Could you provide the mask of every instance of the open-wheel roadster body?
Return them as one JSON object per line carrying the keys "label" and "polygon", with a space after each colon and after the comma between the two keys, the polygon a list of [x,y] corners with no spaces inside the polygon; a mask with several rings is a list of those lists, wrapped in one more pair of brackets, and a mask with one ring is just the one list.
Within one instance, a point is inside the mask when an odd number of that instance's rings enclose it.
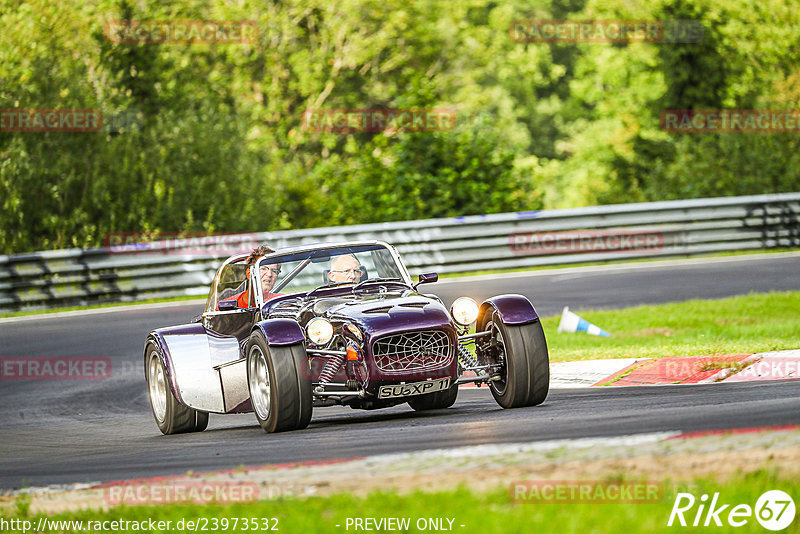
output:
{"label": "open-wheel roadster body", "polygon": [[[449,408],[456,400],[459,383],[487,384],[497,402],[505,409],[537,405],[545,400],[549,387],[549,362],[545,338],[539,319],[530,301],[522,295],[499,295],[478,303],[466,296],[455,300],[449,311],[437,296],[418,292],[418,285],[437,281],[436,273],[422,274],[415,284],[394,248],[381,241],[361,241],[288,247],[260,257],[252,267],[245,264],[248,254],[233,255],[220,266],[212,283],[204,313],[189,324],[153,330],[145,339],[144,366],[150,403],[157,425],[164,434],[201,431],[208,425],[208,414],[254,412],[261,427],[268,432],[302,429],[310,423],[313,407],[339,404],[361,409],[377,409],[407,402],[415,410]],[[351,257],[353,282],[334,282],[330,266],[343,254]],[[271,268],[277,277],[272,288],[263,287],[259,273]]]}

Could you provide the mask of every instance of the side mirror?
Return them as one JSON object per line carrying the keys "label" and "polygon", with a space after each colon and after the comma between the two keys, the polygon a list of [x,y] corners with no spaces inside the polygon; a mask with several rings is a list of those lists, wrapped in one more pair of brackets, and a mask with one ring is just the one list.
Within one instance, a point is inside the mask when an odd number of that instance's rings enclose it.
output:
{"label": "side mirror", "polygon": [[235,300],[224,300],[218,302],[218,311],[232,311],[238,309],[238,302]]}
{"label": "side mirror", "polygon": [[415,290],[419,285],[427,283],[432,283],[438,281],[438,273],[424,273],[419,275],[418,282],[413,286]]}

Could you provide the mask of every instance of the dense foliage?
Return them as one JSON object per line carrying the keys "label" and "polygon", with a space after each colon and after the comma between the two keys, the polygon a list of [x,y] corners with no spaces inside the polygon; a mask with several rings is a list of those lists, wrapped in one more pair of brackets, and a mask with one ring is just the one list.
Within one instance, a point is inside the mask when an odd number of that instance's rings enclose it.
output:
{"label": "dense foliage", "polygon": [[[98,132],[0,132],[0,251],[7,253],[50,248],[98,246],[108,232],[227,232],[258,231],[609,203],[800,190],[800,139],[797,134],[676,134],[659,129],[659,113],[665,109],[797,109],[800,102],[800,2],[796,0],[654,0],[640,4],[619,0],[528,0],[447,2],[442,0],[298,0],[290,3],[247,0],[236,2],[184,0],[148,3],[125,0],[0,0],[0,108],[100,109],[106,125]],[[703,39],[697,43],[519,43],[510,38],[509,27],[514,19],[695,19],[703,24]],[[103,25],[118,20],[250,20],[258,23],[258,41],[250,44],[128,44],[112,42],[103,32]],[[310,108],[449,108],[458,115],[453,129],[433,132],[319,132],[302,128],[303,112]]]}

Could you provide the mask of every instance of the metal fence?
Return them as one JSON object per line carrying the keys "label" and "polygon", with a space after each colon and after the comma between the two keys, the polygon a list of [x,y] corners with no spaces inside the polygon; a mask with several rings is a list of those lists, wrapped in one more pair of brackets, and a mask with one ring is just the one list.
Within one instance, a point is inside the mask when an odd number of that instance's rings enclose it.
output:
{"label": "metal fence", "polygon": [[240,249],[247,249],[260,242],[276,247],[315,242],[378,239],[395,244],[413,275],[423,272],[457,273],[491,269],[533,268],[537,266],[698,255],[725,251],[800,247],[800,193],[601,206],[582,208],[509,213],[249,234],[204,239],[166,240],[150,243],[130,243],[119,237],[105,248],[59,250],[0,257],[0,312],[106,302],[118,302],[187,295],[204,296],[219,262]]}

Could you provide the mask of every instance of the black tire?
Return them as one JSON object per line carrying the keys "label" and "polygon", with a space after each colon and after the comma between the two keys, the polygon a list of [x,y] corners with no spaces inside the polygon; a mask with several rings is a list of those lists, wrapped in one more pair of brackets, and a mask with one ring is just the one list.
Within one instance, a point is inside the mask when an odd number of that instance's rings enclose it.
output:
{"label": "black tire", "polygon": [[416,411],[420,411],[449,408],[455,403],[458,393],[458,384],[455,383],[446,390],[412,397],[408,402],[409,406]]}
{"label": "black tire", "polygon": [[190,408],[178,402],[171,390],[167,381],[160,350],[154,343],[148,343],[146,348],[145,372],[148,388],[148,397],[153,415],[157,425],[162,433],[166,435],[202,431],[206,429],[209,419],[208,413]]}
{"label": "black tire", "polygon": [[495,313],[484,329],[495,329],[497,341],[504,350],[505,367],[501,372],[502,380],[490,382],[490,390],[496,401],[502,408],[514,408],[539,405],[546,399],[549,391],[549,359],[545,336],[540,321],[523,325],[507,325],[500,319],[499,314]]}
{"label": "black tire", "polygon": [[251,335],[247,345],[247,367],[248,385],[254,412],[259,423],[264,430],[269,433],[302,429],[307,427],[312,417],[312,388],[307,356],[304,345],[298,344],[287,346],[269,347],[261,331],[256,330]]}

